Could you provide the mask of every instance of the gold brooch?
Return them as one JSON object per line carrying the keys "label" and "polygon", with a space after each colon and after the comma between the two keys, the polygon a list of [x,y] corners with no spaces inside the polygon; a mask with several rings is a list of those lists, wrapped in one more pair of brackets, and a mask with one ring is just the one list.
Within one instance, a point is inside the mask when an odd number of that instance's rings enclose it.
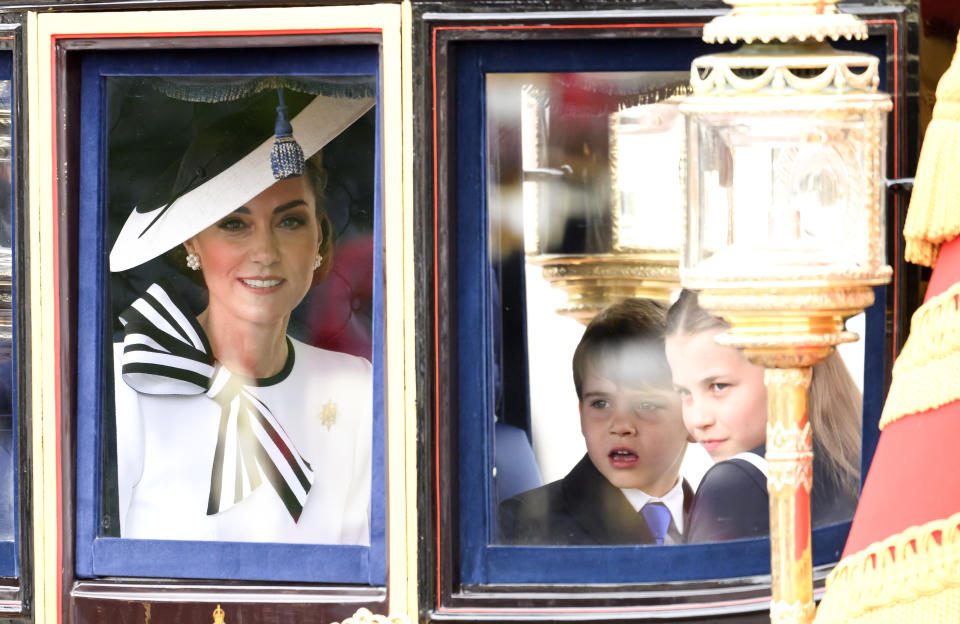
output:
{"label": "gold brooch", "polygon": [[336,405],[332,399],[323,406],[323,410],[320,415],[321,423],[327,428],[328,432],[336,422],[337,416],[337,412]]}

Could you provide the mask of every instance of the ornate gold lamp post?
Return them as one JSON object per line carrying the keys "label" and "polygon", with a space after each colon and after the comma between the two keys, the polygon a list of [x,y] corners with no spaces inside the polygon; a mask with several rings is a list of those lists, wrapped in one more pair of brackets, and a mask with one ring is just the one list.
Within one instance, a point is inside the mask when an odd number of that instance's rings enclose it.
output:
{"label": "ornate gold lamp post", "polygon": [[699,57],[690,70],[693,93],[680,107],[687,118],[687,203],[684,252],[680,261],[683,286],[700,291],[700,304],[730,322],[731,330],[717,341],[740,348],[750,360],[767,368],[768,416],[766,452],[769,470],[773,622],[810,622],[813,618],[810,507],[813,451],[807,404],[812,365],[828,356],[836,344],[856,340],[856,335],[845,330],[844,321],[873,303],[873,286],[888,282],[892,270],[885,264],[883,187],[887,112],[892,108],[889,96],[878,92],[878,59],[868,55],[837,51],[824,41],[866,37],[866,26],[853,16],[836,12],[835,0],[726,0],[734,10],[704,27],[705,42],[744,42],[738,51]]}

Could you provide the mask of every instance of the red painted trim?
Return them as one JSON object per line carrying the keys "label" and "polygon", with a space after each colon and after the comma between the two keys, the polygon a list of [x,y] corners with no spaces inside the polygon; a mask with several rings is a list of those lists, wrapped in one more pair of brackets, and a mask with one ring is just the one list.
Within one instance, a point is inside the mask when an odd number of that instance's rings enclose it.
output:
{"label": "red painted trim", "polygon": [[194,31],[172,32],[165,31],[145,32],[121,33],[112,32],[108,33],[68,33],[51,35],[54,41],[73,39],[105,39],[128,38],[156,38],[253,36],[292,35],[319,34],[381,33],[382,28],[320,28],[316,29],[251,30],[223,31]]}
{"label": "red painted trim", "polygon": [[[434,270],[433,288],[434,362],[434,484],[436,531],[436,587],[437,613],[523,613],[528,611],[512,609],[442,609],[443,581],[441,565],[443,558],[440,535],[441,528],[440,481],[439,474],[440,452],[438,435],[440,418],[439,357],[439,260],[438,239],[439,185],[438,178],[439,163],[438,144],[437,93],[438,87],[437,64],[437,32],[449,30],[542,30],[546,29],[565,30],[684,27],[704,27],[704,22],[694,23],[586,24],[552,25],[546,24],[521,25],[459,26],[440,26],[432,28],[431,55],[432,70],[433,182],[433,248]],[[604,608],[571,610],[557,609],[532,609],[528,612],[561,613],[576,613],[607,612]],[[621,610],[614,608],[613,612],[631,612],[637,609]]]}
{"label": "red painted trim", "polygon": [[435,392],[434,427],[434,468],[436,532],[436,546],[437,552],[436,573],[437,606],[441,605],[442,587],[440,525],[441,515],[439,477],[439,458],[440,454],[438,437],[440,404],[439,379],[439,289],[438,215],[439,201],[438,185],[437,92],[436,30],[434,28],[431,52],[431,60],[433,69],[432,84],[432,114],[433,134],[432,138],[433,156],[433,215],[434,237],[433,241],[434,253],[434,299],[433,303],[434,323],[434,345],[435,369],[434,388]]}
{"label": "red painted trim", "polygon": [[439,26],[434,28],[434,44],[436,40],[436,31],[443,30],[540,30],[548,29],[559,30],[575,30],[594,29],[601,30],[635,28],[689,27],[703,27],[706,23],[641,23],[619,24],[578,24],[556,25],[546,24],[470,26]]}

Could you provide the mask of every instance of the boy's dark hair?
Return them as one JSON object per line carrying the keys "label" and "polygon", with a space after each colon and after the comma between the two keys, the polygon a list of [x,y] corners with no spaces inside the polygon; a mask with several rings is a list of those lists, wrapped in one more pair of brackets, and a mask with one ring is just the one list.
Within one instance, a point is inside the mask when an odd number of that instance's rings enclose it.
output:
{"label": "boy's dark hair", "polygon": [[599,313],[588,325],[574,353],[572,364],[574,383],[578,398],[582,400],[582,386],[586,375],[591,371],[602,370],[604,375],[617,382],[625,381],[656,386],[671,386],[671,376],[664,349],[664,337],[666,318],[666,306],[653,300],[633,298],[611,305]]}

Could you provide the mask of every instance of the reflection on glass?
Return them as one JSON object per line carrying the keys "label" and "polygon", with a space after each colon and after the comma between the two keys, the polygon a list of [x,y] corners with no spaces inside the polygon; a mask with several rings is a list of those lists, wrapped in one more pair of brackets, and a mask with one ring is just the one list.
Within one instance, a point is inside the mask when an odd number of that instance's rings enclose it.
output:
{"label": "reflection on glass", "polygon": [[374,77],[120,77],[106,79],[106,197],[109,220],[113,387],[115,398],[114,427],[105,426],[103,535],[152,539],[368,544],[371,481],[372,347],[375,84]]}
{"label": "reflection on glass", "polygon": [[680,168],[683,134],[683,118],[678,109],[679,98],[671,98],[665,101],[629,107],[613,114],[610,136],[613,195],[613,227],[611,233],[614,251],[679,250],[681,244],[683,193]]}
{"label": "reflection on glass", "polygon": [[[653,234],[640,232],[637,221],[667,214],[680,201],[679,166],[681,119],[672,96],[686,92],[687,72],[611,72],[604,73],[493,75],[488,78],[488,104],[494,96],[501,100],[490,115],[496,122],[520,127],[512,142],[520,138],[519,153],[521,163],[524,229],[528,254],[594,254],[647,248],[644,244]],[[655,241],[662,248],[674,248],[680,241],[671,231],[668,239]],[[638,198],[636,191],[641,187],[653,187],[655,192]],[[499,163],[496,173],[503,174],[507,162],[493,159],[491,165]],[[502,131],[491,139],[507,141]],[[505,110],[512,98],[513,112]],[[495,158],[506,156],[502,150]]]}
{"label": "reflection on glass", "polygon": [[[631,535],[598,529],[568,518],[554,521],[546,517],[560,502],[562,488],[612,492],[617,495],[561,501],[567,507],[607,514],[620,529],[637,522],[637,511],[643,508],[642,487],[656,488],[655,498],[668,497],[655,486],[606,477],[604,462],[633,467],[643,462],[634,448],[613,449],[590,443],[592,429],[582,416],[624,399],[615,393],[580,404],[571,371],[575,352],[593,312],[582,317],[557,312],[571,303],[568,295],[544,279],[542,267],[524,259],[558,255],[611,258],[619,254],[679,253],[684,189],[680,174],[684,131],[675,96],[682,93],[689,77],[685,71],[589,74],[489,74],[486,83],[486,140],[490,275],[493,295],[492,368],[495,380],[494,473],[490,506],[493,526],[508,518],[491,539],[500,543],[657,543],[649,531]],[[713,208],[700,230],[704,250],[725,247],[729,235],[741,240],[770,241],[773,246],[801,246],[827,235],[836,245],[831,254],[859,253],[843,247],[861,225],[849,222],[834,231],[825,227],[827,215],[847,201],[846,189],[855,168],[828,136],[802,150],[761,152],[748,145],[735,147],[738,159],[777,159],[791,191],[776,218],[733,222],[727,206],[735,192],[747,195],[759,206],[774,197],[772,180],[727,180],[731,173],[720,157],[708,180]],[[679,478],[670,482],[687,502],[713,461],[703,445],[680,443],[684,447]],[[671,384],[658,385],[653,374],[641,384],[618,384],[630,396],[653,392],[632,403],[673,414],[674,433],[687,433],[677,412],[663,408],[676,399]],[[643,458],[667,473],[675,437],[667,436]],[[863,342],[840,349],[858,385],[862,385]],[[680,542],[686,517],[680,514],[663,543]],[[796,203],[816,203],[819,208],[795,220]],[[623,290],[604,294],[608,305],[634,294]],[[501,502],[519,495],[508,513],[501,513]],[[568,520],[566,538],[550,533]],[[622,375],[606,371],[604,379],[621,379]],[[641,513],[648,528],[657,521]],[[532,522],[538,504],[545,512]],[[643,369],[639,355],[631,370]],[[670,398],[656,393],[666,387]]]}
{"label": "reflection on glass", "polygon": [[15,460],[12,393],[12,339],[13,335],[12,314],[13,297],[12,292],[12,229],[11,92],[11,80],[0,81],[0,540],[10,540],[14,538],[15,509],[14,498],[14,472]]}
{"label": "reflection on glass", "polygon": [[[682,189],[679,178],[681,124],[672,97],[684,91],[689,76],[684,72],[634,72],[630,73],[489,75],[487,79],[487,135],[490,254],[499,302],[495,315],[497,384],[495,505],[518,492],[563,478],[588,462],[571,370],[572,356],[584,332],[584,324],[556,312],[565,300],[564,292],[552,289],[541,275],[541,268],[524,262],[523,253],[584,255],[598,257],[649,250],[678,250]],[[694,447],[686,455],[684,472],[693,488],[705,467],[702,454]],[[592,543],[637,543],[650,540],[611,534]],[[674,432],[683,430],[677,415],[673,412]],[[682,482],[674,478],[670,485],[678,485],[682,507]]]}

